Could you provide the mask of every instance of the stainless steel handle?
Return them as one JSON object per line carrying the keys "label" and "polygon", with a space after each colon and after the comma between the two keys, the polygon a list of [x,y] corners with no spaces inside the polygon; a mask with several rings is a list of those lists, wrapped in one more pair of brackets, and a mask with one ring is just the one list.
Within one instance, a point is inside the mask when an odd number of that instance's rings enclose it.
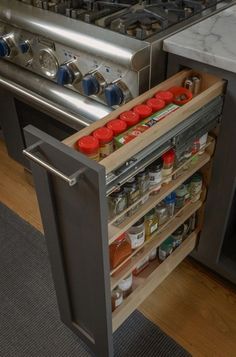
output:
{"label": "stainless steel handle", "polygon": [[43,142],[37,142],[37,143],[33,145],[28,148],[23,150],[23,154],[29,159],[41,166],[54,175],[62,179],[70,185],[68,186],[73,186],[78,183],[79,176],[83,173],[85,169],[81,169],[69,176],[66,175],[59,170],[55,168],[48,163],[44,161],[33,153]]}

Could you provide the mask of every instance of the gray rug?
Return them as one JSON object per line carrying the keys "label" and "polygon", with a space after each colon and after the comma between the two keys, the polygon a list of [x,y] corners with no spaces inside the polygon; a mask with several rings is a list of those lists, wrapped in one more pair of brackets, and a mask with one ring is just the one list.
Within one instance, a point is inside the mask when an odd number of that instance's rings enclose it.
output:
{"label": "gray rug", "polygon": [[[0,203],[0,357],[89,357],[90,353],[84,344],[68,329],[60,322],[48,259],[44,237],[35,229],[6,207]],[[173,357],[190,356],[186,351],[136,310],[117,331],[114,335],[115,357],[150,357],[154,356]]]}

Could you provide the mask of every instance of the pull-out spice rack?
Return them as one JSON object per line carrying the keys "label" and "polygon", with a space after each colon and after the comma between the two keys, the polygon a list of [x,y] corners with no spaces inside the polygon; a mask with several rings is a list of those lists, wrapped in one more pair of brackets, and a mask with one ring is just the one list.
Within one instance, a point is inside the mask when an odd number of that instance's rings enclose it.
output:
{"label": "pull-out spice rack", "polygon": [[[138,306],[175,268],[196,246],[204,220],[204,202],[207,196],[207,190],[210,180],[212,157],[214,153],[216,128],[219,124],[223,105],[224,81],[206,73],[197,73],[201,78],[201,91],[189,102],[172,113],[132,141],[120,148],[98,163],[93,161],[75,150],[75,143],[81,137],[89,134],[131,108],[146,101],[158,91],[182,85],[185,78],[197,72],[191,70],[184,70],[169,79],[111,113],[106,117],[66,139],[64,142],[60,142],[32,127],[25,128],[28,148],[26,153],[32,160],[32,167],[51,264],[61,318],[66,325],[86,343],[97,357],[113,357],[113,343],[112,334]],[[181,147],[193,137],[210,130],[214,136],[209,136],[205,152],[186,170],[168,184],[164,185],[159,193],[154,196],[150,195],[148,199],[132,216],[128,216],[119,226],[113,225],[118,216],[108,221],[107,196],[120,185],[154,161],[168,149]],[[133,252],[130,260],[120,265],[118,269],[111,271],[109,261],[109,245],[182,183],[200,169],[204,178],[204,187],[200,200],[188,204],[173,216],[169,222],[152,235],[150,239],[143,244],[142,249]],[[197,211],[197,227],[167,259],[160,264],[157,259],[134,279],[133,291],[113,313],[111,309],[111,290],[134,269],[141,259],[149,254],[152,249],[157,247],[188,218]]]}

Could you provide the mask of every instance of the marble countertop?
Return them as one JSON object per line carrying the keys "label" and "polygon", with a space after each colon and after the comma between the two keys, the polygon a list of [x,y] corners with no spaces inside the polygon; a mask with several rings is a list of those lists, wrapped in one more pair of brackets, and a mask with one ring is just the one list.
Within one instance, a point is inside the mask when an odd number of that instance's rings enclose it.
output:
{"label": "marble countertop", "polygon": [[165,51],[174,54],[179,55],[186,58],[191,59],[204,63],[236,73],[236,5],[231,7],[192,26],[166,39],[163,46]]}

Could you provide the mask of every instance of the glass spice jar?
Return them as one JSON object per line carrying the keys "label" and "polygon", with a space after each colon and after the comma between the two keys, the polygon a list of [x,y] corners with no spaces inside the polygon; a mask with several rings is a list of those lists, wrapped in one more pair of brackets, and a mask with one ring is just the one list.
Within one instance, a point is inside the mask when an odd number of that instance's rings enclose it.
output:
{"label": "glass spice jar", "polygon": [[173,192],[172,193],[165,197],[164,202],[168,210],[169,219],[170,218],[174,216],[174,215],[176,199],[176,194],[177,193]]}
{"label": "glass spice jar", "polygon": [[[123,188],[119,188],[112,193],[110,195],[108,198],[109,212],[109,219],[113,219],[114,218],[118,215],[122,213],[128,206],[127,201],[127,197],[126,193]],[[124,215],[121,217],[115,222],[117,225],[124,221],[126,215]]]}
{"label": "glass spice jar", "polygon": [[207,142],[208,137],[208,133],[207,133],[203,135],[199,138],[199,140],[200,146],[198,154],[201,155],[204,153],[206,144]]}
{"label": "glass spice jar", "polygon": [[198,201],[200,199],[201,195],[203,181],[202,176],[200,173],[196,173],[192,176],[189,190],[190,190],[191,201],[194,202]]}
{"label": "glass spice jar", "polygon": [[133,282],[133,277],[131,273],[129,276],[124,279],[119,283],[118,288],[122,291],[123,295],[123,297],[124,299],[128,297],[132,292],[133,286],[132,288]]}
{"label": "glass spice jar", "polygon": [[121,289],[117,288],[112,291],[112,312],[116,310],[115,309],[123,303],[123,293]]}
{"label": "glass spice jar", "polygon": [[185,199],[187,194],[187,190],[186,185],[182,184],[175,190],[176,196],[175,212],[176,211],[177,211],[184,207],[185,203]]}
{"label": "glass spice jar", "polygon": [[173,242],[174,248],[177,248],[182,242],[183,241],[185,228],[184,225],[181,225],[176,231],[172,233]]}
{"label": "glass spice jar", "polygon": [[131,248],[133,249],[137,249],[139,247],[144,243],[145,239],[145,231],[144,218],[142,218],[136,222],[132,227],[130,227],[127,233],[131,244]]}
{"label": "glass spice jar", "polygon": [[158,158],[151,166],[150,164],[149,171],[150,189],[155,188],[152,190],[152,194],[156,194],[159,193],[160,190],[162,185],[162,172],[163,162],[162,158]]}
{"label": "glass spice jar", "polygon": [[171,175],[173,171],[175,158],[175,153],[173,149],[170,149],[169,151],[162,155],[163,163],[162,173],[163,179],[163,183],[169,183],[172,179],[172,175]]}
{"label": "glass spice jar", "polygon": [[146,214],[145,219],[145,232],[146,240],[150,239],[150,237],[156,230],[157,232],[158,226],[158,220],[157,215],[155,209],[152,209]]}
{"label": "glass spice jar", "polygon": [[157,208],[155,208],[158,220],[158,225],[161,226],[167,222],[169,217],[168,210],[168,209],[164,202],[160,202],[156,207]]}
{"label": "glass spice jar", "polygon": [[125,233],[118,238],[109,246],[110,260],[110,265],[111,269],[115,269],[120,264],[127,258],[131,255],[132,251],[131,245],[129,240],[127,238]]}
{"label": "glass spice jar", "polygon": [[[138,181],[136,178],[132,178],[128,180],[124,186],[124,190],[127,196],[127,201],[128,207],[134,204],[140,197],[140,193]],[[136,212],[140,204],[136,204],[130,211],[129,209],[128,215],[130,216]]]}
{"label": "glass spice jar", "polygon": [[97,129],[93,132],[93,136],[98,139],[100,148],[100,158],[102,159],[108,156],[114,151],[113,138],[113,131],[110,129],[106,127],[102,127]]}
{"label": "glass spice jar", "polygon": [[99,142],[97,138],[94,137],[89,135],[90,136],[85,136],[80,139],[76,142],[76,147],[80,152],[88,157],[93,160],[97,161],[101,160],[100,159]]}
{"label": "glass spice jar", "polygon": [[168,237],[159,247],[159,257],[160,261],[164,261],[173,251],[174,242],[172,237]]}
{"label": "glass spice jar", "polygon": [[142,204],[146,202],[149,196],[149,188],[150,186],[149,173],[148,169],[146,169],[138,173],[136,177],[138,182],[139,187],[140,195],[142,198]]}

